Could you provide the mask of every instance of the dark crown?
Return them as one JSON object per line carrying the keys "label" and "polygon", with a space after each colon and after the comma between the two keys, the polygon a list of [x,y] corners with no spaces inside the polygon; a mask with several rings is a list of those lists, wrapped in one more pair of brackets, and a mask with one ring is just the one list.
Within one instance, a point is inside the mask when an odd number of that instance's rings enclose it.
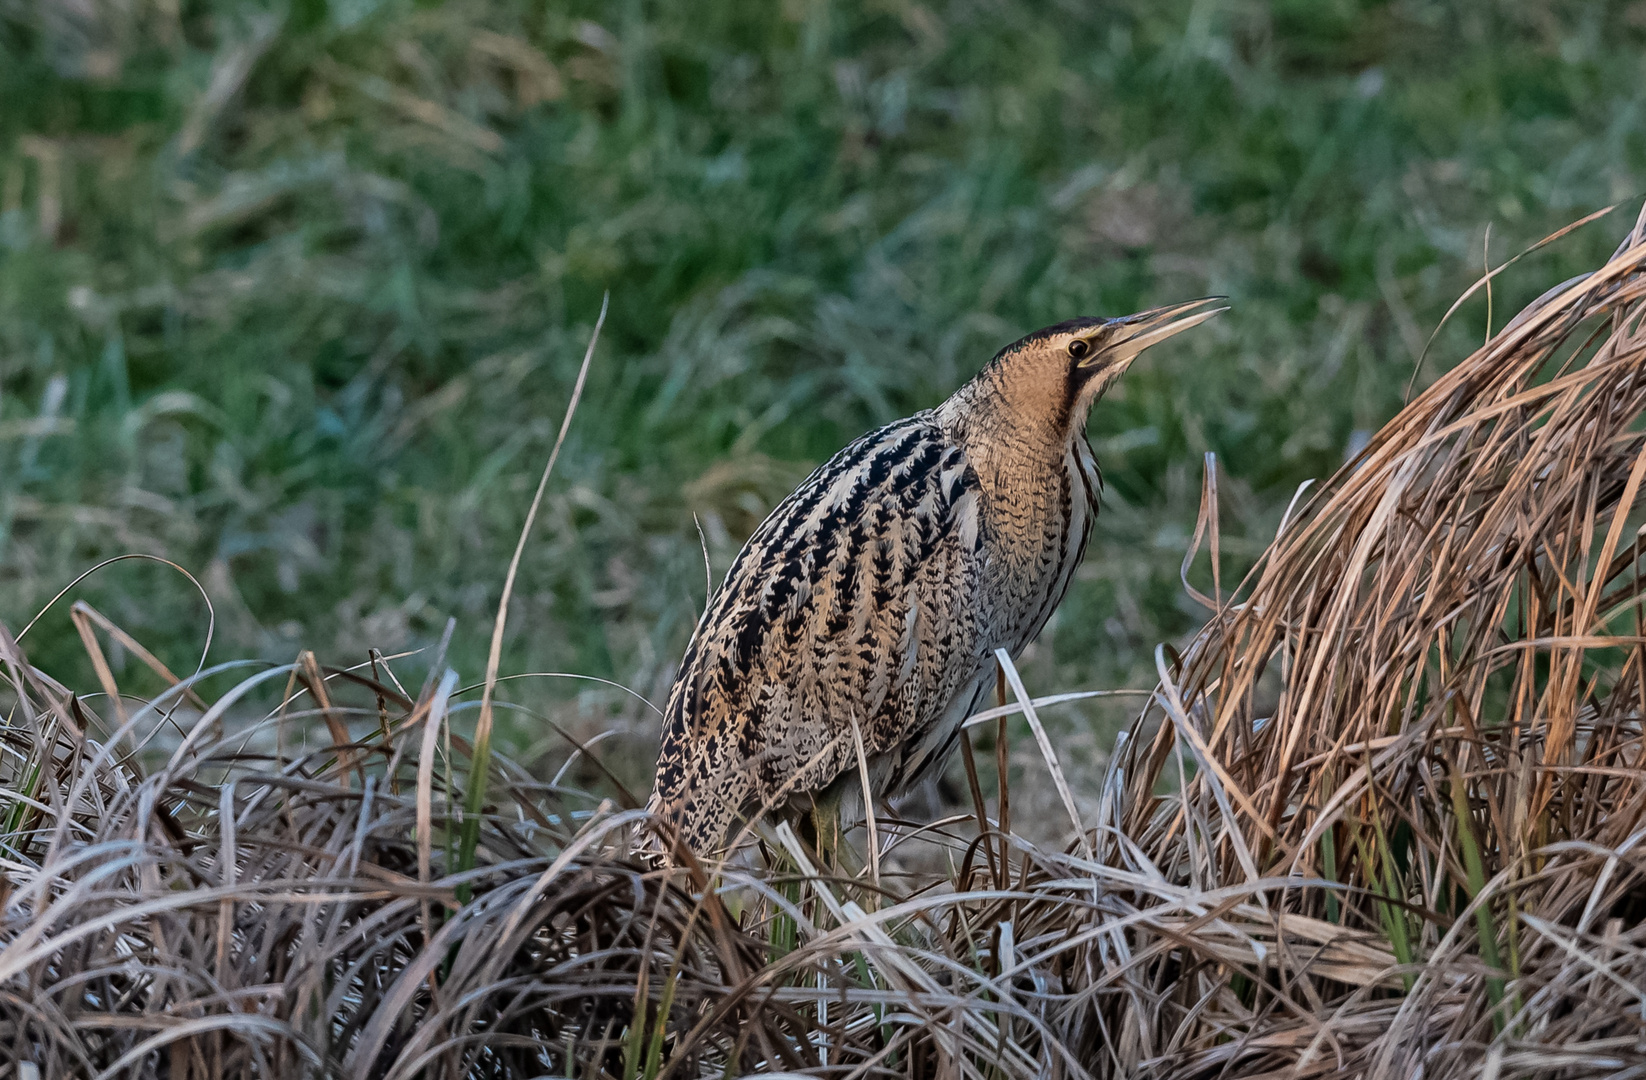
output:
{"label": "dark crown", "polygon": [[1002,348],[997,355],[996,360],[1015,353],[1032,345],[1062,334],[1073,333],[1098,327],[1111,321],[1105,318],[1090,316],[1082,316],[1069,319],[1035,331]]}

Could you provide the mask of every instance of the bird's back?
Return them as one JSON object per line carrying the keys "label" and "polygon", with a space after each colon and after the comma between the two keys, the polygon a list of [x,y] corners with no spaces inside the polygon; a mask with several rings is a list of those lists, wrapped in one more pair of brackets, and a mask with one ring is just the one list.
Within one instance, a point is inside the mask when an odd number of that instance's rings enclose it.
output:
{"label": "bird's back", "polygon": [[988,654],[988,613],[977,606],[988,541],[977,476],[964,450],[925,412],[860,438],[816,471],[766,519],[742,549],[696,630],[668,699],[652,809],[677,822],[687,842],[699,848],[719,844],[731,822],[754,809],[818,790],[856,762],[856,737],[861,737],[878,787],[891,792],[908,784],[946,749],[929,736],[947,714],[968,709]]}

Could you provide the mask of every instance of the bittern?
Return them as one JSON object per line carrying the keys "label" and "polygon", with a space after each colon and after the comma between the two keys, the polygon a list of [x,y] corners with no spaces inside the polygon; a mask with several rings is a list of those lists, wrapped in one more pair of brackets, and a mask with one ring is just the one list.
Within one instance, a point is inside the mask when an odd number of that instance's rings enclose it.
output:
{"label": "bittern", "polygon": [[1143,350],[1225,311],[1209,298],[1120,318],[1081,317],[1044,328],[1011,344],[941,405],[866,434],[839,452],[778,505],[746,542],[696,627],[667,700],[651,810],[696,852],[709,853],[725,843],[731,826],[765,809],[796,815],[830,848],[862,812],[864,765],[873,795],[895,797],[945,761],[994,675],[996,648],[1016,656],[1034,639],[1068,590],[1098,510],[1101,475],[1085,434],[1089,409]]}

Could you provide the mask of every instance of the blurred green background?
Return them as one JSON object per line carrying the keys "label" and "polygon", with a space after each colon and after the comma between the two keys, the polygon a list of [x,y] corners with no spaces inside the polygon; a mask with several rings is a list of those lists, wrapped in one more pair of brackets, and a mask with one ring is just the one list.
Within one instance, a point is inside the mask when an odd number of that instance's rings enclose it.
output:
{"label": "blurred green background", "polygon": [[[124,551],[159,553],[196,573],[219,615],[212,657],[286,660],[306,645],[334,664],[429,645],[455,616],[454,665],[478,678],[504,570],[605,289],[612,306],[589,386],[525,561],[507,638],[505,672],[564,671],[619,680],[660,701],[705,594],[704,543],[717,577],[758,520],[806,471],[863,430],[939,401],[1014,336],[1078,313],[1111,314],[1214,292],[1231,296],[1233,312],[1149,356],[1091,420],[1109,497],[1078,585],[1024,665],[1033,690],[1150,685],[1155,642],[1182,637],[1201,618],[1178,581],[1209,450],[1220,456],[1225,587],[1270,534],[1299,482],[1328,474],[1400,405],[1418,353],[1449,304],[1481,272],[1570,220],[1646,189],[1646,4],[1295,0],[641,2],[334,0],[0,0],[0,618],[14,633],[82,569]],[[206,609],[189,581],[154,563],[122,562],[87,579],[24,639],[34,661],[78,686],[94,686],[66,608],[83,597],[184,671],[197,664]],[[609,749],[641,777],[656,732],[642,707],[601,685],[535,678],[507,684],[507,694],[581,733],[619,732]],[[1633,207],[1510,270],[1494,293],[1493,320],[1609,252]],[[1419,386],[1481,341],[1488,323],[1484,298],[1466,305],[1439,336]],[[1117,713],[1060,712],[1072,772],[1097,766]],[[549,746],[539,723],[510,721],[506,745],[529,756]],[[157,687],[117,651],[131,689]]]}

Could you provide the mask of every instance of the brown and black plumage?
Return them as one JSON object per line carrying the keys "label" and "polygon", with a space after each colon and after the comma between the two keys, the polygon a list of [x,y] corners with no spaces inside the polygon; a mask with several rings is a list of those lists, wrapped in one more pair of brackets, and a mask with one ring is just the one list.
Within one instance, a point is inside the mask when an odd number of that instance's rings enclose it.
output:
{"label": "brown and black plumage", "polygon": [[696,628],[667,701],[651,811],[678,827],[681,839],[698,852],[722,846],[734,824],[766,807],[795,810],[859,799],[859,737],[875,795],[896,796],[947,758],[966,719],[992,680],[995,648],[1017,654],[1033,640],[1062,598],[1080,561],[1098,505],[1100,475],[1085,434],[1088,409],[1143,349],[1218,313],[1204,300],[1117,319],[1078,318],[1046,328],[1009,345],[942,405],[864,435],[818,469],[773,511],[744,545]]}

